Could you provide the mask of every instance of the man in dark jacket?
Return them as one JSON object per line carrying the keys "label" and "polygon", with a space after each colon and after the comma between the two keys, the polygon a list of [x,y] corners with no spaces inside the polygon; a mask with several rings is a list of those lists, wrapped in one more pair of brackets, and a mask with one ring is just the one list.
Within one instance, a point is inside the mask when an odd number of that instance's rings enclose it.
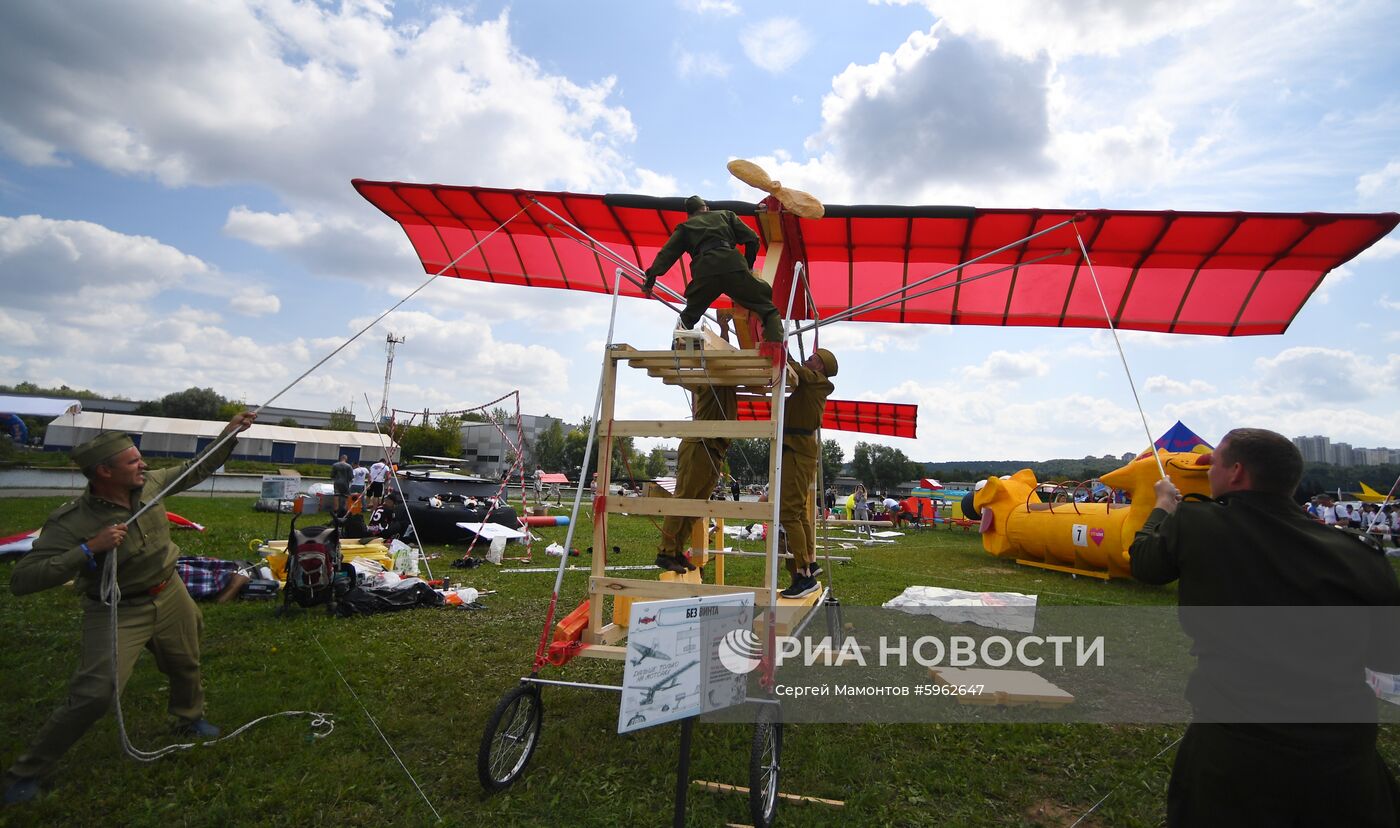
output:
{"label": "man in dark jacket", "polygon": [[[730,210],[712,211],[698,195],[686,199],[687,220],[676,227],[647,270],[644,291],[649,297],[657,279],[671,268],[684,252],[691,256],[691,279],[685,290],[686,304],[680,315],[682,326],[691,329],[720,294],[728,295],[734,302],[757,315],[763,322],[765,342],[782,341],[781,319],[772,299],[772,286],[753,275],[752,270],[759,248],[759,237]],[[738,243],[745,247],[742,255],[735,249]]]}
{"label": "man in dark jacket", "polygon": [[1391,673],[1400,671],[1396,609],[1400,604],[1396,575],[1381,552],[1358,537],[1312,521],[1291,499],[1303,473],[1299,450],[1284,436],[1258,428],[1229,431],[1213,454],[1208,475],[1214,500],[1186,503],[1168,479],[1157,482],[1155,507],[1130,548],[1132,575],[1145,583],[1162,584],[1177,580],[1182,629],[1191,637],[1198,664],[1186,687],[1194,715],[1179,747],[1168,792],[1168,826],[1299,825],[1400,825],[1400,789],[1377,751],[1376,698],[1365,682],[1363,667]]}

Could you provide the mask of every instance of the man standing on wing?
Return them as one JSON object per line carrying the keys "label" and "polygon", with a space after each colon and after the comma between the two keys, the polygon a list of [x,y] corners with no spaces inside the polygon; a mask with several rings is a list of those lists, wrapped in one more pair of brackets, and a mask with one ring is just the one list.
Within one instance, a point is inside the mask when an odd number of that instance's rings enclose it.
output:
{"label": "man standing on wing", "polygon": [[[691,256],[691,279],[685,290],[686,304],[680,315],[681,326],[692,329],[721,293],[762,319],[765,342],[777,343],[782,341],[781,319],[772,298],[772,286],[753,275],[752,270],[760,245],[759,236],[731,211],[710,209],[699,195],[686,198],[687,220],[676,227],[646,272],[644,291],[649,297],[657,279],[668,271],[685,252]],[[743,255],[735,248],[739,243],[745,247]]]}

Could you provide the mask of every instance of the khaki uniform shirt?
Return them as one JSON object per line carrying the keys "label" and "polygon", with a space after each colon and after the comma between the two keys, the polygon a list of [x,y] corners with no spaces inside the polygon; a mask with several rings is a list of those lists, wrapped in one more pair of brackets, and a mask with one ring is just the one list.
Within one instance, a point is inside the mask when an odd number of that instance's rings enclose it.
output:
{"label": "khaki uniform shirt", "polygon": [[[645,273],[650,277],[659,277],[668,271],[684,252],[692,256],[691,267],[693,279],[734,271],[749,271],[758,251],[759,239],[756,233],[739,219],[734,212],[726,210],[713,210],[691,216],[677,227]],[[735,248],[736,243],[746,247],[744,254],[740,254]],[[699,249],[705,251],[699,256],[694,255]]]}
{"label": "khaki uniform shirt", "polygon": [[821,428],[827,399],[834,390],[834,385],[830,379],[800,364],[793,364],[792,367],[798,378],[798,385],[788,397],[785,404],[784,423],[785,430],[797,430],[813,432]]}
{"label": "khaki uniform shirt", "polygon": [[[87,556],[80,546],[106,526],[126,522],[136,510],[98,497],[89,491],[51,513],[31,551],[16,564],[11,579],[11,591],[18,596],[57,586],[75,578],[78,592],[96,598],[98,594],[102,576],[102,567],[89,568]],[[165,581],[173,575],[175,562],[181,551],[172,540],[164,503],[154,506],[129,527],[126,537],[116,551],[118,585],[124,597],[134,597]],[[205,480],[230,457],[237,439],[233,438],[198,463],[170,494],[186,491]],[[139,490],[137,509],[157,494],[192,463],[187,463],[175,467],[146,471],[146,484]]]}

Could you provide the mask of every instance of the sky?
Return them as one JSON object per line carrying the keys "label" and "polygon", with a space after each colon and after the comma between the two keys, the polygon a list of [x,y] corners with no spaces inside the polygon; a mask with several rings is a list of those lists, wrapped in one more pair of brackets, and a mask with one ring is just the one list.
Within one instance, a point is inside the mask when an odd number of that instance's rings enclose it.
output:
{"label": "sky", "polygon": [[[351,178],[757,201],[761,194],[727,175],[726,161],[743,157],[827,203],[963,204],[981,207],[1367,212],[1400,210],[1400,5],[1388,0],[1204,0],[1197,2],[1082,0],[811,2],[715,0],[476,2],[234,0],[107,2],[0,3],[0,383],[61,384],[143,400],[197,385],[261,405],[426,279],[400,228],[352,190]],[[839,323],[822,330],[822,344],[841,356],[835,397],[919,404],[918,439],[875,438],[917,460],[1041,459],[1136,452],[1179,419],[1213,443],[1231,427],[1254,426],[1370,447],[1400,445],[1400,236],[1393,234],[1328,276],[1283,336],[1224,338],[1122,333],[1143,416],[1107,331]],[[363,418],[381,403],[387,333],[399,335],[389,406],[407,410],[467,408],[519,389],[523,412],[578,420],[592,412],[611,307],[607,296],[438,279],[275,401],[278,406],[352,410]],[[613,339],[643,348],[665,348],[674,319],[658,302],[623,299]],[[618,393],[618,417],[685,417],[684,392],[629,376]],[[849,455],[860,434],[831,431]]]}

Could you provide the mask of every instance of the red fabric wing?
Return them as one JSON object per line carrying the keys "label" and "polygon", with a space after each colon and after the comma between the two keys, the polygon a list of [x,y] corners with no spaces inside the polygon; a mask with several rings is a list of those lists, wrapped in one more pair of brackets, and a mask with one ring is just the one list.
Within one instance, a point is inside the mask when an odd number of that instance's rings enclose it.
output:
{"label": "red fabric wing", "polygon": [[[799,297],[792,318],[827,317],[940,273],[947,273],[887,307],[858,314],[857,321],[1106,328],[1104,304],[1118,327],[1136,330],[1233,336],[1283,333],[1324,276],[1388,234],[1400,220],[1398,214],[1246,213],[1036,210],[828,205],[823,220],[783,218],[788,247],[805,250],[813,310]],[[365,198],[403,226],[427,273],[447,269],[445,275],[513,284],[609,293],[615,264],[582,243],[581,229],[628,262],[645,268],[684,214],[682,199],[356,181],[354,185]],[[689,277],[685,258],[660,280],[681,293]],[[711,205],[736,211],[754,228],[753,204],[719,202]],[[625,281],[623,295],[641,296],[638,286]],[[1009,245],[1008,249],[969,265],[968,261]],[[1086,264],[1079,250],[1079,235],[1090,253]],[[1045,229],[1047,233],[1023,244],[1025,237]]]}
{"label": "red fabric wing", "polygon": [[[826,404],[822,425],[824,429],[851,431],[888,436],[916,438],[917,405],[829,399]],[[770,404],[765,400],[740,400],[737,419],[743,421],[766,420],[770,418]]]}

